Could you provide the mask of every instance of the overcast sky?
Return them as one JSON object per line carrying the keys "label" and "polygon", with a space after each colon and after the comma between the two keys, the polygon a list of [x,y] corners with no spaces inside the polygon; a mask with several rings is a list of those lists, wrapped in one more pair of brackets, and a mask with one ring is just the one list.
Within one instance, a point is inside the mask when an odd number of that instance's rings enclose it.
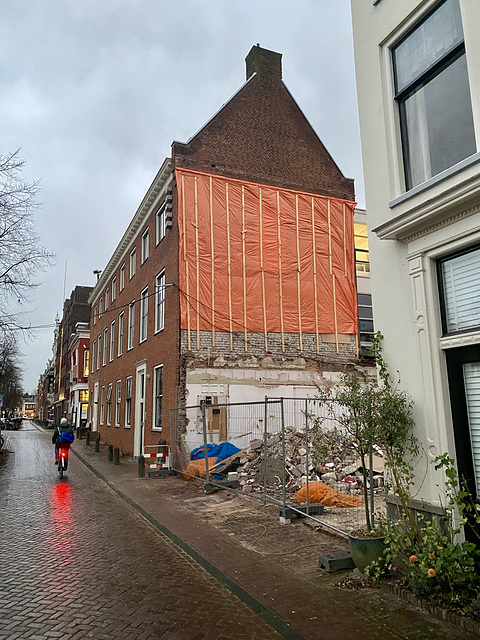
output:
{"label": "overcast sky", "polygon": [[[235,93],[245,80],[245,57],[254,43],[283,54],[283,80],[346,178],[355,178],[358,206],[364,206],[363,183],[354,72],[350,9],[350,0],[139,0],[2,0],[0,8],[0,154],[21,148],[21,155],[27,162],[22,176],[29,181],[40,179],[42,208],[36,213],[36,224],[45,247],[56,255],[55,265],[37,278],[41,283],[32,297],[31,318],[32,325],[51,324],[63,308],[65,264],[67,260],[66,295],[77,285],[94,285],[93,269],[103,269],[170,148],[173,140],[186,141]],[[25,391],[33,391],[51,353],[53,329],[41,329],[33,340],[22,344]]]}

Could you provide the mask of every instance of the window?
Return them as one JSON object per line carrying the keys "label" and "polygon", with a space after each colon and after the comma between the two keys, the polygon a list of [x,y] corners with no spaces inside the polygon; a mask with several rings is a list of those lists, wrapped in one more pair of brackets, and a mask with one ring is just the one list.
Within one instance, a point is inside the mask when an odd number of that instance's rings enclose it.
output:
{"label": "window", "polygon": [[146,341],[147,337],[147,330],[148,308],[148,288],[146,288],[141,292],[140,309],[140,342]]}
{"label": "window", "polygon": [[111,413],[112,387],[112,383],[109,383],[107,389],[106,401],[107,403],[107,413],[106,422],[107,426],[111,426]]}
{"label": "window", "polygon": [[97,306],[95,305],[93,313],[93,321],[94,325],[96,324],[97,320]]}
{"label": "window", "polygon": [[110,290],[106,289],[105,294],[105,312],[108,308],[109,304],[109,291]]}
{"label": "window", "polygon": [[134,340],[134,323],[135,309],[134,304],[135,306],[135,301],[130,303],[128,313],[128,326],[127,345],[127,349],[132,349]]}
{"label": "window", "polygon": [[165,237],[165,215],[166,203],[164,202],[160,207],[156,214],[156,245],[158,245],[161,240]]}
{"label": "window", "polygon": [[154,368],[154,407],[153,428],[160,430],[162,429],[162,411],[163,389],[163,364]]}
{"label": "window", "polygon": [[119,426],[120,424],[120,419],[121,397],[121,382],[119,379],[116,383],[116,394],[115,415],[115,426]]}
{"label": "window", "polygon": [[88,404],[89,398],[89,390],[87,389],[85,390],[80,390],[79,393],[79,401],[82,402],[87,402]]}
{"label": "window", "polygon": [[85,350],[84,353],[83,373],[83,375],[86,379],[89,375],[89,350]]}
{"label": "window", "polygon": [[101,318],[103,313],[103,299],[102,297],[99,301],[98,307],[99,311],[99,318]]}
{"label": "window", "polygon": [[103,345],[103,349],[102,364],[104,367],[106,365],[107,357],[108,337],[108,329],[107,327],[104,331]]}
{"label": "window", "polygon": [[105,388],[103,385],[101,388],[100,413],[100,424],[104,425],[103,424],[104,418],[104,414],[105,394]]}
{"label": "window", "polygon": [[117,281],[115,276],[112,280],[111,291],[111,296],[112,304],[116,298],[116,285]]}
{"label": "window", "polygon": [[97,370],[99,370],[101,366],[101,355],[102,351],[101,346],[101,335],[99,335],[97,341]]}
{"label": "window", "polygon": [[95,369],[95,349],[96,345],[95,341],[93,341],[92,346],[92,373]]}
{"label": "window", "polygon": [[404,165],[407,190],[415,186],[466,158],[476,152],[476,146],[461,17],[458,0],[444,0],[392,50],[393,58],[396,99],[399,107],[404,159]]}
{"label": "window", "polygon": [[132,388],[132,376],[126,378],[125,405],[125,426],[131,426],[131,410]]}
{"label": "window", "polygon": [[130,279],[135,275],[136,271],[136,249],[133,249],[130,255],[129,270],[130,268],[129,277]]}
{"label": "window", "polygon": [[165,272],[163,271],[156,277],[155,302],[155,332],[161,331],[164,327],[164,316],[165,294]]}
{"label": "window", "polygon": [[364,276],[369,273],[370,269],[369,260],[369,249],[368,242],[367,225],[363,223],[354,222],[354,235],[355,257],[356,275]]}
{"label": "window", "polygon": [[120,277],[119,286],[119,290],[121,291],[124,289],[125,285],[125,264],[123,264],[120,269],[120,274],[119,279]]}
{"label": "window", "polygon": [[141,262],[142,264],[146,261],[149,256],[149,234],[148,229],[143,233],[142,237],[141,248]]}
{"label": "window", "polygon": [[118,338],[118,356],[121,356],[123,352],[123,344],[124,322],[124,312],[122,312],[119,316]]}
{"label": "window", "polygon": [[438,264],[443,330],[446,334],[464,331],[480,330],[480,246],[450,257],[440,260]]}
{"label": "window", "polygon": [[111,321],[110,336],[110,340],[109,361],[113,361],[114,356],[115,338],[115,321]]}

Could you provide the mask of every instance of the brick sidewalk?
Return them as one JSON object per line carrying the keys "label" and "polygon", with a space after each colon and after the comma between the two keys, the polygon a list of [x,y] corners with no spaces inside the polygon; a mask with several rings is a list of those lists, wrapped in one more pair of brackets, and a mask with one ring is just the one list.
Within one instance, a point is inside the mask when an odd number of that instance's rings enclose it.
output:
{"label": "brick sidewalk", "polygon": [[[177,478],[137,478],[137,462],[123,458],[118,466],[107,461],[106,446],[97,454],[93,446],[77,440],[73,447],[74,453],[120,497],[178,545],[208,572],[228,588],[284,637],[310,640],[330,638],[349,638],[374,640],[438,638],[453,640],[473,637],[447,623],[433,619],[423,612],[408,606],[390,593],[380,589],[350,591],[332,586],[351,574],[332,577],[317,568],[319,554],[327,548],[345,548],[345,541],[335,539],[302,526],[280,525],[277,517],[269,515],[270,528],[277,542],[284,538],[300,547],[313,535],[318,543],[318,549],[308,549],[299,563],[297,554],[274,557],[259,555],[240,543],[242,537],[228,516],[213,518],[210,512],[216,508],[216,499],[205,495],[200,488]],[[238,516],[237,524],[249,524],[248,506],[245,513]],[[262,515],[262,522],[267,522],[267,515]],[[269,548],[270,541],[266,540],[264,548]],[[238,503],[232,503],[234,508],[239,511]]]}

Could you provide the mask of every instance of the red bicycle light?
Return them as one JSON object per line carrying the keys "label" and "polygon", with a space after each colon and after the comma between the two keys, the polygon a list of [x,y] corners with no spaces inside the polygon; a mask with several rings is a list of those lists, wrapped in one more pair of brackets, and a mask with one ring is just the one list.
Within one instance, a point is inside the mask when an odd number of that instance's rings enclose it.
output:
{"label": "red bicycle light", "polygon": [[61,452],[61,456],[64,457],[68,456],[67,455],[67,454],[66,450],[62,450]]}

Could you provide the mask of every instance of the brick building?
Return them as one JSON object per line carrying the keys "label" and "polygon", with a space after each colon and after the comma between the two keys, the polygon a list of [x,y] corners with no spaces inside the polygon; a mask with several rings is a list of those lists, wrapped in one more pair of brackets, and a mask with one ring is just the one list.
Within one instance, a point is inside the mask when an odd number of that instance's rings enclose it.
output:
{"label": "brick building", "polygon": [[[170,439],[169,409],[208,402],[241,402],[271,396],[312,396],[321,377],[334,378],[346,363],[359,363],[353,220],[354,182],[344,177],[282,81],[281,55],[254,45],[246,59],[247,82],[187,143],[173,142],[171,158],[166,158],[91,294],[90,422],[93,431],[99,430],[102,440],[136,456],[160,438]],[[218,427],[217,437],[228,437],[228,428]]]}
{"label": "brick building", "polygon": [[72,347],[72,337],[77,332],[77,323],[84,323],[87,327],[90,319],[90,308],[88,299],[93,287],[85,286],[76,286],[64,303],[62,318],[57,328],[54,346],[55,375],[54,384],[54,419],[57,425],[62,417],[72,418],[72,402],[70,397],[73,381],[71,373],[72,363],[71,351]]}

